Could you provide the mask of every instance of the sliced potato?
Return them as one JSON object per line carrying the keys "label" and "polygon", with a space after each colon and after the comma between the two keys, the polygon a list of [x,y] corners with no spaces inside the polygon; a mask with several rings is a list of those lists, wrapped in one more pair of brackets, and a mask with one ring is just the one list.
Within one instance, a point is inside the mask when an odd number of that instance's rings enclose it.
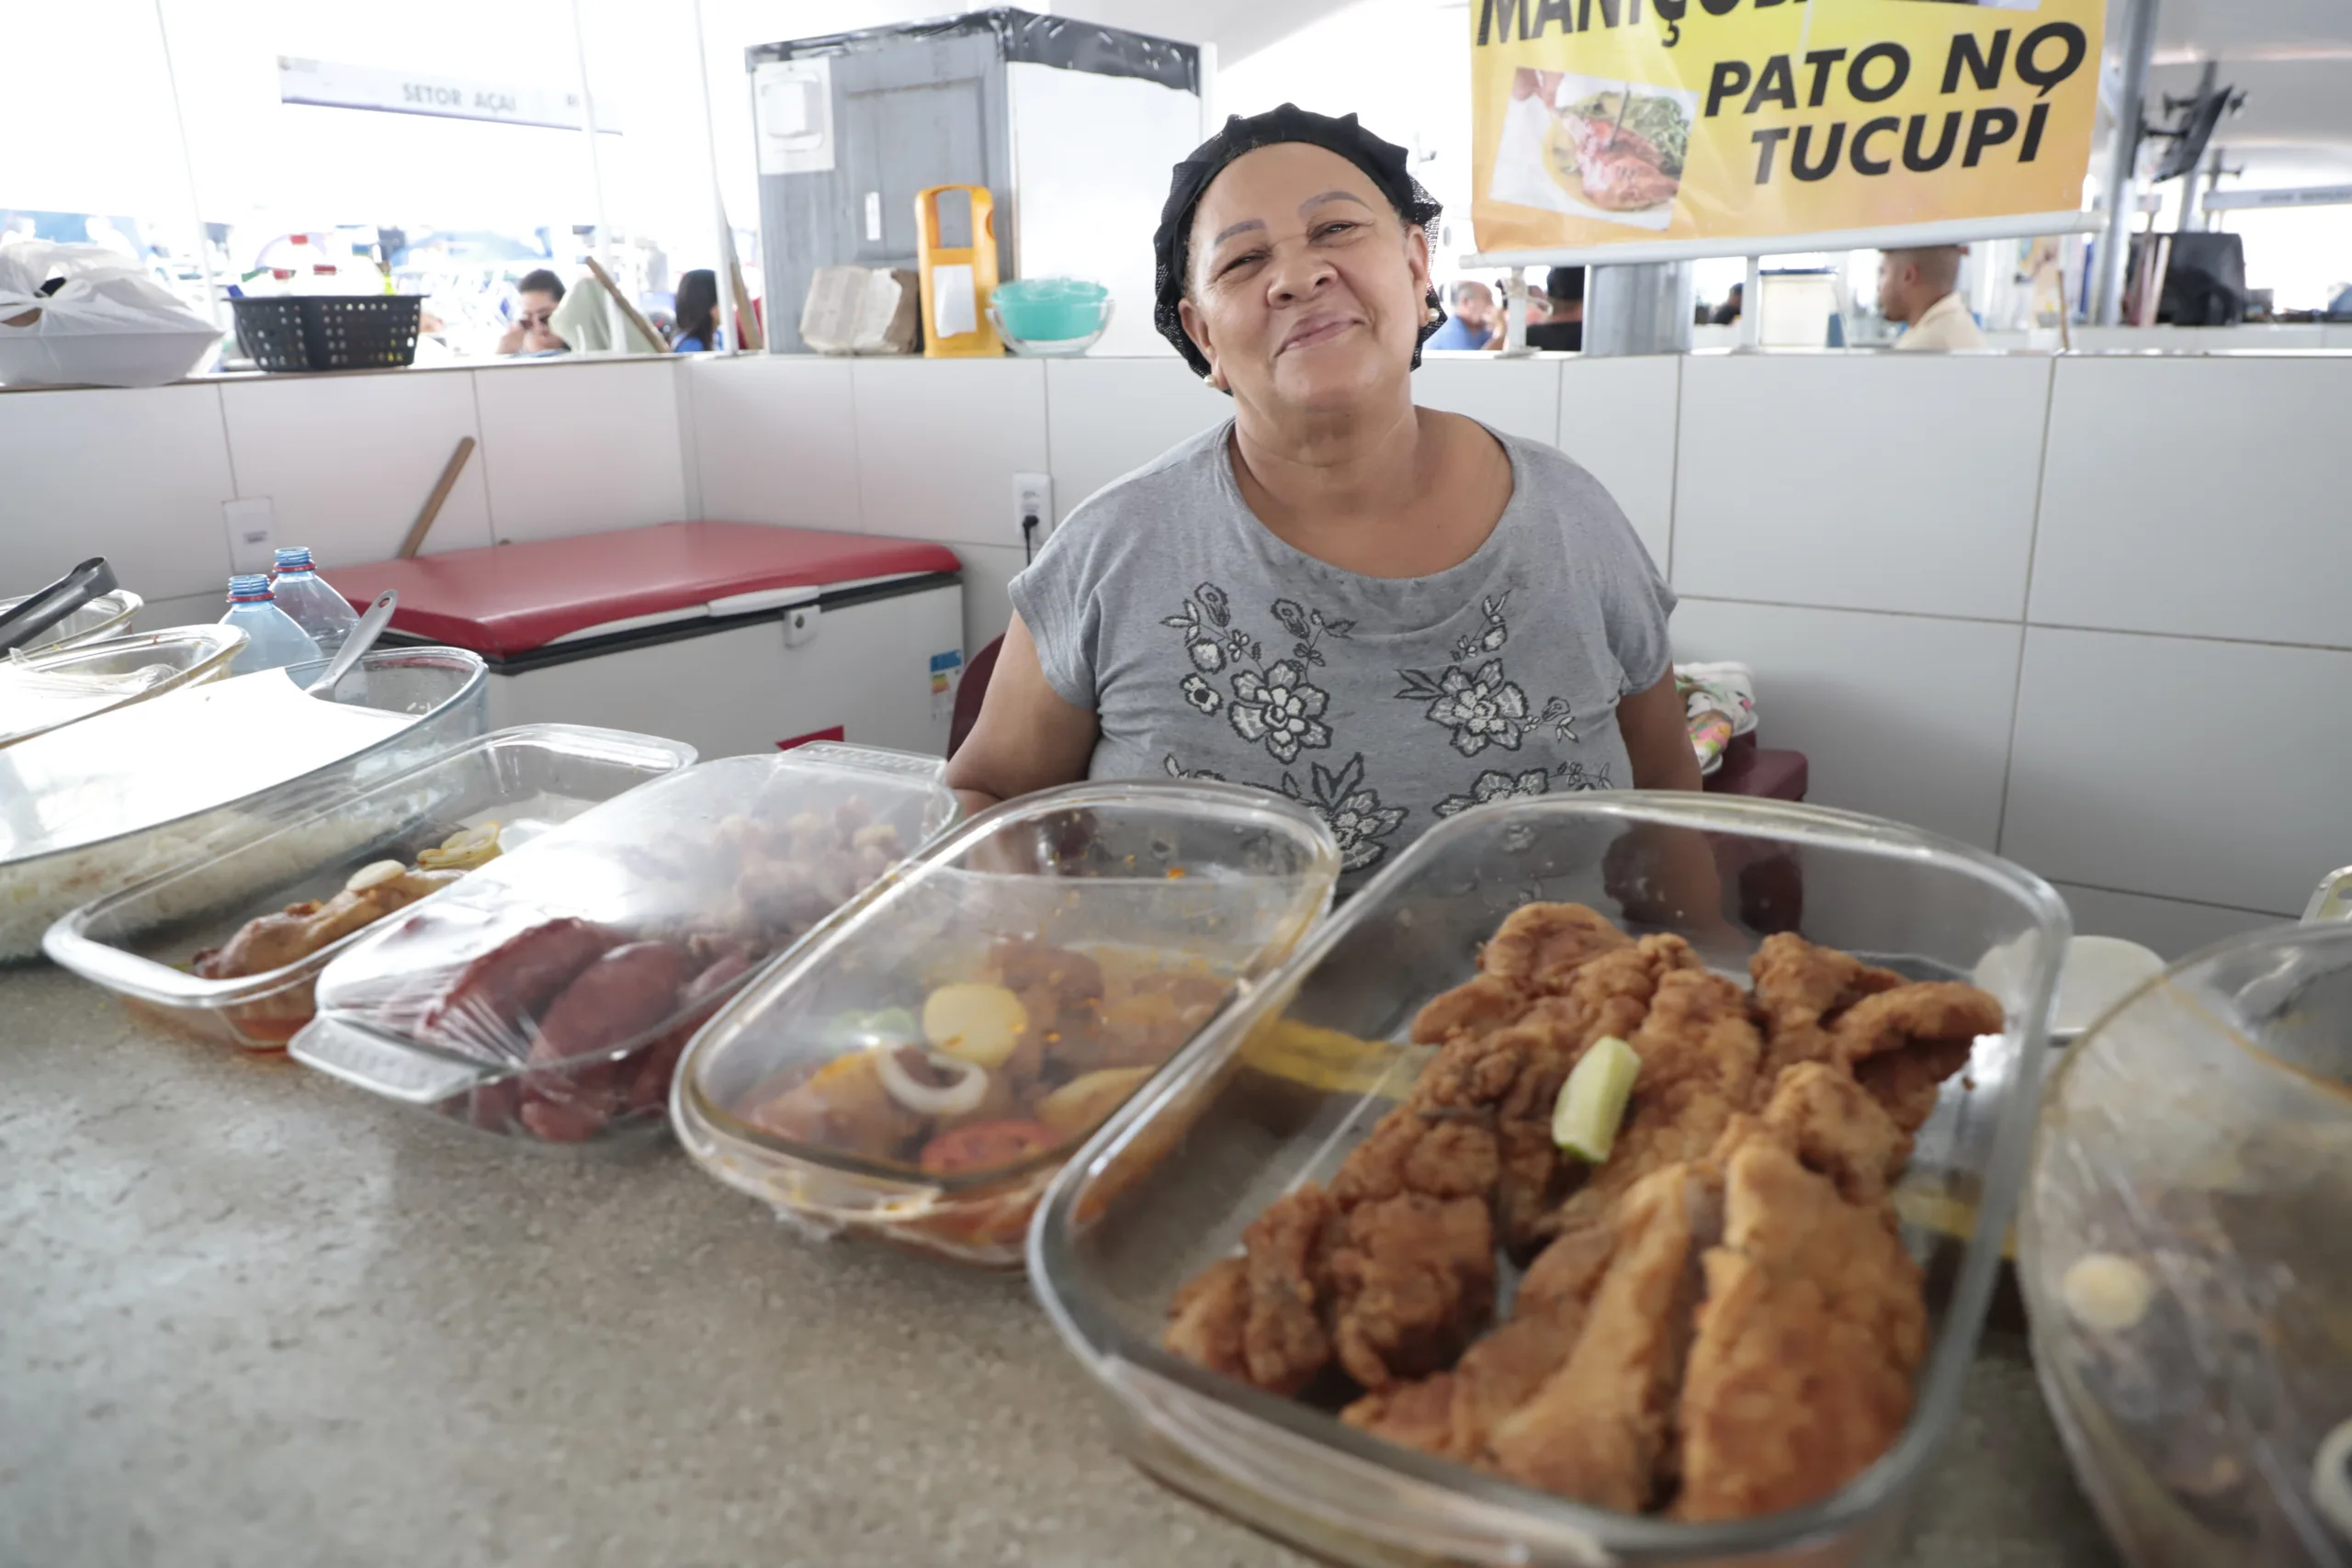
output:
{"label": "sliced potato", "polygon": [[354,872],[346,881],[345,891],[355,894],[364,893],[406,875],[409,869],[405,863],[397,860],[382,860],[364,866]]}
{"label": "sliced potato", "polygon": [[1103,1121],[1158,1070],[1152,1066],[1105,1068],[1081,1075],[1046,1096],[1036,1106],[1036,1119],[1067,1136],[1087,1132]]}
{"label": "sliced potato", "polygon": [[944,986],[932,992],[925,1001],[922,1019],[923,1034],[935,1048],[988,1068],[997,1068],[1009,1058],[1025,1037],[1030,1022],[1025,1007],[1012,992],[998,986],[967,983]]}

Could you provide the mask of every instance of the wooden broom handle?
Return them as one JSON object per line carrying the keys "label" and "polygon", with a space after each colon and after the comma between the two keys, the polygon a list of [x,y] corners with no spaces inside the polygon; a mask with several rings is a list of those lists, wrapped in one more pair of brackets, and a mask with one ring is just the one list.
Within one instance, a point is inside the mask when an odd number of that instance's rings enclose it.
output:
{"label": "wooden broom handle", "polygon": [[412,558],[418,554],[428,533],[478,443],[475,437],[469,435],[461,438],[435,487],[398,550],[396,558]]}

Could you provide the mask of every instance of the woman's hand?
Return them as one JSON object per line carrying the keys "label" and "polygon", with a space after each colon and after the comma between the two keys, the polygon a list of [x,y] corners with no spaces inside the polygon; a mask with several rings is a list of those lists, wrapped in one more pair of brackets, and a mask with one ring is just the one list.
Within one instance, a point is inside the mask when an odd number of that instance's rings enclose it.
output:
{"label": "woman's hand", "polygon": [[1035,645],[1017,615],[1005,634],[978,722],[948,763],[946,779],[969,815],[1009,798],[1085,779],[1098,734],[1095,713],[1072,705],[1055,692],[1043,674]]}

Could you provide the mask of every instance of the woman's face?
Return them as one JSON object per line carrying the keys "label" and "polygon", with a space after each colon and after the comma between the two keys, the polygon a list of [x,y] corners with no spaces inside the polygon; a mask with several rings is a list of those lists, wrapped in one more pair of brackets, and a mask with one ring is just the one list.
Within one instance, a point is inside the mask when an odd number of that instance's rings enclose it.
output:
{"label": "woman's face", "polygon": [[1179,307],[1182,324],[1211,366],[1212,378],[1245,405],[1272,411],[1334,411],[1403,384],[1425,318],[1430,284],[1426,236],[1404,224],[1373,182],[1349,160],[1312,143],[1280,143],[1252,151],[1225,167],[1204,193],[1193,214],[1186,293]]}

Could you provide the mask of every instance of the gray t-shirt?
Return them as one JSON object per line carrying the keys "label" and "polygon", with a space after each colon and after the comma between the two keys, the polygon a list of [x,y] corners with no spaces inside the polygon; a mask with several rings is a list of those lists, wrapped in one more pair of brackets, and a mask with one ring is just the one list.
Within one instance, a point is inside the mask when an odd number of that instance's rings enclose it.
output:
{"label": "gray t-shirt", "polygon": [[1308,807],[1334,830],[1350,887],[1437,820],[1499,798],[1631,785],[1630,764],[1614,713],[1621,696],[1652,686],[1670,667],[1668,619],[1675,600],[1616,503],[1589,474],[1555,448],[1496,433],[1512,465],[1513,494],[1489,539],[1469,558],[1431,577],[1395,580],[1359,576],[1297,551],[1263,526],[1247,506],[1231,468],[1228,421],[1107,487],[1077,508],[1011,587],[1012,600],[1035,643],[1046,679],[1064,699],[1098,716],[1091,778],[1213,778],[1256,785]]}

